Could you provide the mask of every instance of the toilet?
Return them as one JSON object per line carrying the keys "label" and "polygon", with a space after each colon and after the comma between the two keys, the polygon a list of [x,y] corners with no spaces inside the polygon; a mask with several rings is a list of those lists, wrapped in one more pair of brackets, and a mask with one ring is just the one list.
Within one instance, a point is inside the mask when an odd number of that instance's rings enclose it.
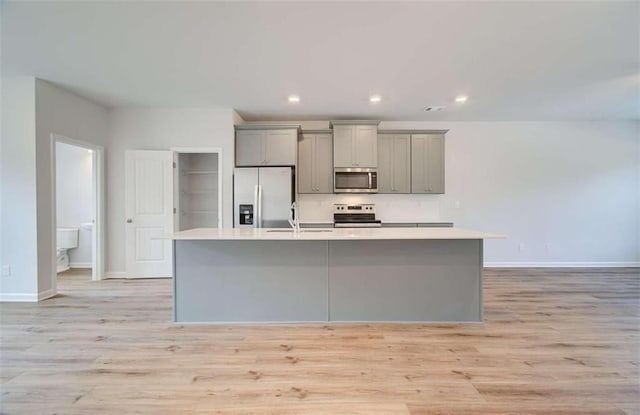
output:
{"label": "toilet", "polygon": [[78,248],[78,238],[79,228],[57,228],[56,249],[57,247],[57,273],[69,270],[69,262],[68,249]]}

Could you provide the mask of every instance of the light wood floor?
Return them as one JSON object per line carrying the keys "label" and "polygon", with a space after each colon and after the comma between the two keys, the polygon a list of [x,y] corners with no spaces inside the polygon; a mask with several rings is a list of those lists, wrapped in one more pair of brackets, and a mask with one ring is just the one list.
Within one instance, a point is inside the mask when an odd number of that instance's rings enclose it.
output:
{"label": "light wood floor", "polygon": [[172,414],[199,413],[244,414],[255,413],[300,414],[354,413],[375,414],[640,414],[640,274],[638,269],[600,270],[502,270],[485,271],[485,325],[421,325],[365,324],[180,326],[171,324],[171,280],[109,280],[92,283],[87,275],[72,274],[59,277],[59,297],[37,304],[1,303],[1,412],[9,414],[120,414],[131,413]]}

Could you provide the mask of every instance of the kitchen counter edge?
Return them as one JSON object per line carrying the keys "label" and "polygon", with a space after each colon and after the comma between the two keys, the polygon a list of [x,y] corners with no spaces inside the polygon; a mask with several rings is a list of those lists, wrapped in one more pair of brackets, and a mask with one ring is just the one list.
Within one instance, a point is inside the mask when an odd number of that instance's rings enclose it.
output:
{"label": "kitchen counter edge", "polygon": [[317,229],[304,229],[298,232],[293,232],[287,229],[279,228],[275,229],[267,228],[196,228],[168,235],[165,239],[182,240],[423,240],[427,239],[438,240],[483,239],[504,239],[507,235],[457,228],[349,228]]}

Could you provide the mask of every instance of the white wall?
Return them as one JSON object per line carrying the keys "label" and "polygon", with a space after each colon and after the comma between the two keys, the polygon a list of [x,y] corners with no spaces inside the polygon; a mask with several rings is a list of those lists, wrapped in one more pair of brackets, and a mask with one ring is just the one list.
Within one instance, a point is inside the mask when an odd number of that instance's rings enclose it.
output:
{"label": "white wall", "polygon": [[3,267],[10,267],[11,276],[0,278],[0,298],[6,300],[16,300],[33,301],[37,300],[37,268],[36,175],[35,81],[32,77],[9,77],[2,79],[2,129],[0,158],[2,203],[0,229],[1,247],[0,262]]}
{"label": "white wall", "polygon": [[92,155],[90,151],[80,147],[62,143],[56,143],[56,214],[58,227],[71,227],[79,229],[78,247],[68,251],[71,267],[91,267],[92,255],[92,231],[81,226],[84,223],[91,223],[94,218],[92,196]]}
{"label": "white wall", "polygon": [[126,149],[151,150],[167,150],[173,147],[219,147],[223,150],[222,205],[222,215],[223,227],[232,227],[232,177],[234,162],[234,123],[241,120],[233,110],[229,109],[113,109],[110,114],[111,131],[107,151],[107,215],[108,219],[107,232],[107,273],[113,276],[123,276],[125,269],[125,242],[124,155]]}
{"label": "white wall", "polygon": [[2,130],[2,265],[11,267],[11,276],[1,278],[0,299],[33,301],[55,295],[54,281],[55,273],[55,231],[53,227],[52,178],[52,133],[83,141],[99,144],[105,143],[107,128],[107,110],[98,105],[46,82],[30,77],[3,77],[2,114],[3,121]]}
{"label": "white wall", "polygon": [[[301,220],[306,221],[331,220],[331,204],[346,201],[369,201],[377,204],[379,218],[385,221],[453,221],[455,226],[508,234],[507,240],[485,242],[485,262],[494,265],[545,265],[638,264],[640,260],[640,123],[636,121],[623,122],[382,122],[380,129],[412,128],[419,129],[449,129],[446,138],[446,193],[442,195],[375,195],[358,197],[338,195],[300,195]],[[305,128],[327,128],[329,123],[301,122]]]}
{"label": "white wall", "polygon": [[52,213],[54,209],[51,191],[52,175],[52,134],[56,134],[76,140],[99,145],[105,145],[109,128],[108,121],[108,112],[105,108],[77,95],[71,93],[45,81],[36,80],[36,116],[37,154],[38,236],[38,293],[46,293],[53,289],[55,271],[55,230],[52,225]]}
{"label": "white wall", "polygon": [[2,186],[2,264],[11,267],[11,276],[2,278],[0,299],[33,301],[55,295],[55,232],[53,228],[52,175],[51,157],[53,148],[51,134],[55,133],[78,140],[101,144],[105,141],[107,129],[107,111],[98,105],[46,82],[31,77],[11,78],[3,78],[3,87]]}
{"label": "white wall", "polygon": [[[489,264],[637,264],[640,260],[640,138],[640,122],[623,122],[384,122],[381,129],[400,128],[449,129],[446,141],[446,195],[371,196],[362,198],[377,203],[382,220],[453,221],[457,226],[504,233],[510,237],[503,241],[487,241],[484,257]],[[129,149],[167,149],[171,147],[221,147],[223,151],[223,227],[232,225],[233,124],[242,122],[241,118],[231,109],[117,109],[111,111],[48,83],[32,78],[5,78],[3,82],[1,159],[2,163],[0,264],[11,266],[11,276],[0,278],[0,299],[34,299],[51,295],[55,241],[51,220],[51,133],[106,146],[107,152],[107,272],[124,272],[124,150]],[[319,196],[303,195],[300,199],[302,220],[331,220],[331,203],[344,200],[345,196],[333,195]],[[302,122],[305,128],[327,128],[328,122]]]}

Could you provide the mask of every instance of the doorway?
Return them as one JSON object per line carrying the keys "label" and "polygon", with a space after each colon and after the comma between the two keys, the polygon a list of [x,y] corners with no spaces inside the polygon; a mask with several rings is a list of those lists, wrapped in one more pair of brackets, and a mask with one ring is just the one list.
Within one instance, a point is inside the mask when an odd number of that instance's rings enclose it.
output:
{"label": "doorway", "polygon": [[173,253],[172,242],[165,237],[175,231],[204,227],[214,228],[221,227],[222,187],[222,150],[218,148],[173,148],[169,150],[126,150],[125,155],[125,226],[126,278],[171,278],[173,274]]}
{"label": "doorway", "polygon": [[104,147],[58,135],[52,133],[51,138],[52,215],[54,258],[53,287],[57,286],[56,282],[60,272],[66,272],[75,275],[85,275],[93,280],[101,280],[104,274],[104,180]]}

